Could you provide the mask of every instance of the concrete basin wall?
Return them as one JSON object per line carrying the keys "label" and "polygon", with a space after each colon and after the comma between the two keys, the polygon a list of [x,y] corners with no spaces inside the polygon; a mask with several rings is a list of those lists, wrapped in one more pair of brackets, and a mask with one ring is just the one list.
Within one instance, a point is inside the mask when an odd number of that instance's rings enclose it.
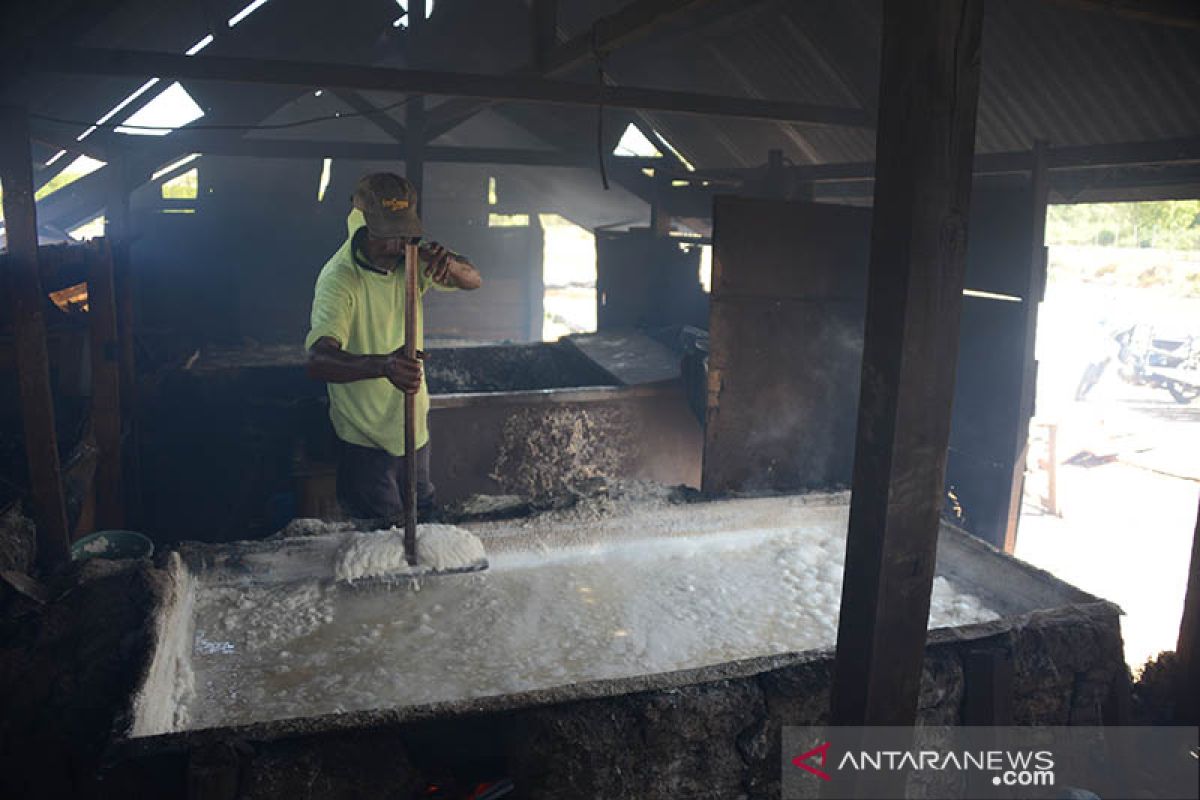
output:
{"label": "concrete basin wall", "polygon": [[[407,796],[431,782],[510,777],[523,797],[601,798],[778,797],[781,726],[826,722],[833,652],[811,650],[660,674],[592,682],[509,695],[415,707],[377,710],[121,739],[111,749],[108,784],[123,791],[153,790],[164,795],[207,786],[222,796],[273,797],[302,792],[317,796]],[[1113,684],[1125,676],[1117,608],[996,551],[948,525],[940,536],[938,573],[965,582],[1002,617],[997,621],[930,632],[920,699],[920,720],[932,724],[961,724],[972,677],[969,662],[980,650],[1002,653],[1013,662],[1015,721],[1020,724],[1099,724]],[[191,569],[211,569],[228,556],[230,546],[205,546],[184,554]],[[145,697],[164,673],[158,652],[147,654],[147,675],[138,697]],[[745,514],[766,513],[774,499],[745,502]],[[521,534],[495,544],[504,547],[525,547]],[[159,614],[178,614],[168,593]],[[163,633],[159,646],[170,649],[172,638]],[[170,568],[190,569],[180,561]]]}

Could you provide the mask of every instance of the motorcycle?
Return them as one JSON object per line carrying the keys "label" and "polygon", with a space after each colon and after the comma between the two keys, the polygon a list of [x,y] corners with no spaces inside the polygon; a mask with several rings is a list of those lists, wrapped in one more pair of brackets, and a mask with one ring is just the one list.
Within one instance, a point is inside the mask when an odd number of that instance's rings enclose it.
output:
{"label": "motorcycle", "polygon": [[[1167,390],[1178,404],[1189,404],[1200,396],[1200,343],[1195,336],[1173,336],[1161,335],[1150,325],[1138,324],[1114,334],[1119,376],[1128,383],[1135,385],[1146,385]],[[1100,379],[1112,359],[1111,355],[1101,360],[1091,363],[1085,370],[1076,392],[1076,400],[1083,400]]]}

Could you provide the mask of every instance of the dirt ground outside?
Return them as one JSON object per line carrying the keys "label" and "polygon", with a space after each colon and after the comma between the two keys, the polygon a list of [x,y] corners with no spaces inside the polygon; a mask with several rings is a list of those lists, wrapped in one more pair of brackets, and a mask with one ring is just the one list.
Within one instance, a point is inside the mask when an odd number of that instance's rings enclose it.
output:
{"label": "dirt ground outside", "polygon": [[1102,358],[1115,331],[1139,322],[1200,337],[1200,301],[1163,288],[1125,288],[1067,281],[1052,282],[1039,315],[1037,348],[1039,364],[1037,413],[1031,434],[1031,468],[1045,452],[1032,439],[1045,436],[1048,426],[1057,426],[1058,516],[1045,509],[1046,472],[1035,468],[1028,476],[1015,555],[1085,590],[1116,603],[1126,612],[1122,622],[1127,662],[1136,672],[1151,655],[1176,647],[1200,492],[1200,398],[1187,405],[1177,403],[1165,389],[1133,385],[1120,378],[1115,357],[1082,402],[1075,396],[1086,365]]}

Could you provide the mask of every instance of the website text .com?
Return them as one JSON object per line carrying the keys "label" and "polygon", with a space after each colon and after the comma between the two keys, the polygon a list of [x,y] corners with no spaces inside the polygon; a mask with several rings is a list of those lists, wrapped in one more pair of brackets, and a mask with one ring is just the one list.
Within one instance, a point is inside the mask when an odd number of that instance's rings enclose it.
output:
{"label": "website text .com", "polygon": [[1031,771],[1027,770],[1021,771],[1010,770],[993,777],[993,784],[998,786],[1015,787],[1048,787],[1053,786],[1055,782],[1053,771]]}

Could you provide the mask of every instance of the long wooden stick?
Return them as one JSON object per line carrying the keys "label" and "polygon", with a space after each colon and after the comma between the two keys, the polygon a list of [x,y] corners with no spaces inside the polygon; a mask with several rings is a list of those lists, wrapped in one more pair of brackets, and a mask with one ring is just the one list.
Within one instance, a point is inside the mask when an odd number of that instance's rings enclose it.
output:
{"label": "long wooden stick", "polygon": [[[415,394],[405,393],[404,402],[405,477],[404,496],[405,545],[406,559],[409,564],[415,566],[417,561],[416,544],[417,509],[417,494],[415,416]],[[416,308],[419,262],[417,245],[410,243],[406,245],[404,308],[404,352],[408,358],[415,359],[417,354],[416,339]]]}

